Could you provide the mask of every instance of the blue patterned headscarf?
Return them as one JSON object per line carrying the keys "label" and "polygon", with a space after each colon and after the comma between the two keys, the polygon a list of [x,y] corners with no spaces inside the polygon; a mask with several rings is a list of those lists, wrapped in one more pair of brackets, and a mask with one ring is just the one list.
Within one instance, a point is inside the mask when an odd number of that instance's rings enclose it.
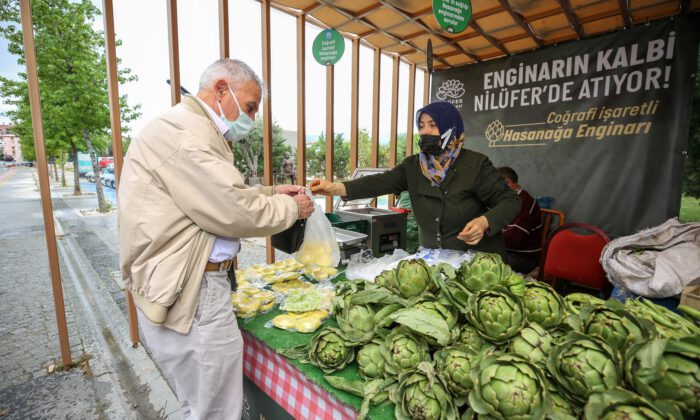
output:
{"label": "blue patterned headscarf", "polygon": [[437,125],[440,135],[443,135],[451,129],[450,139],[444,151],[440,155],[434,156],[419,151],[420,166],[424,176],[430,180],[433,185],[439,186],[445,178],[447,171],[451,165],[457,158],[461,150],[464,139],[464,125],[459,111],[451,104],[447,102],[433,102],[417,111],[416,116],[416,124],[419,128],[420,118],[423,113],[430,116]]}

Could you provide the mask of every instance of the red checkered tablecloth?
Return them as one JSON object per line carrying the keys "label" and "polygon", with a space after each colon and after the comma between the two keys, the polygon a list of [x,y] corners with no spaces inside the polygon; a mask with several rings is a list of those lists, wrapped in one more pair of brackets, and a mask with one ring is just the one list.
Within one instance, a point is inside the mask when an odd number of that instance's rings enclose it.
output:
{"label": "red checkered tablecloth", "polygon": [[242,331],[244,342],[244,374],[277,403],[296,419],[327,419],[340,420],[357,418],[357,411],[339,402],[318,385],[307,378],[285,358],[272,350],[262,342],[251,335]]}

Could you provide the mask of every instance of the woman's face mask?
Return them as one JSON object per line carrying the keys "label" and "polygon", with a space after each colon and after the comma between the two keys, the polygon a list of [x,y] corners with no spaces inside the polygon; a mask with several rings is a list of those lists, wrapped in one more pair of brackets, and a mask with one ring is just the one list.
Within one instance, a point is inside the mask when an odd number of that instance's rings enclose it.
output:
{"label": "woman's face mask", "polygon": [[217,101],[220,112],[220,118],[229,129],[224,134],[225,139],[234,143],[235,143],[246,137],[255,127],[255,121],[250,118],[246,113],[244,113],[239,104],[235,95],[229,86],[228,88],[237,106],[238,106],[239,114],[238,118],[234,121],[228,120],[225,115],[221,106],[221,102]]}
{"label": "woman's face mask", "polygon": [[436,135],[428,134],[420,135],[419,143],[419,147],[422,152],[430,155],[437,156],[441,154],[444,150],[448,143],[453,129],[448,129],[444,134],[440,135]]}

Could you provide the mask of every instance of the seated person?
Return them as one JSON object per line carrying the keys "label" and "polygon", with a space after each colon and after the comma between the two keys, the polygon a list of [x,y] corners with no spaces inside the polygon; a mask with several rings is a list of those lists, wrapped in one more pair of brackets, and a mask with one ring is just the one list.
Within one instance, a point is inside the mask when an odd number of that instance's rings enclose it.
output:
{"label": "seated person", "polygon": [[518,194],[521,202],[521,208],[518,215],[502,232],[507,254],[507,262],[515,271],[527,274],[538,266],[541,252],[541,243],[543,226],[540,208],[534,198],[518,184],[518,175],[511,167],[500,167],[496,170],[504,178],[507,185]]}

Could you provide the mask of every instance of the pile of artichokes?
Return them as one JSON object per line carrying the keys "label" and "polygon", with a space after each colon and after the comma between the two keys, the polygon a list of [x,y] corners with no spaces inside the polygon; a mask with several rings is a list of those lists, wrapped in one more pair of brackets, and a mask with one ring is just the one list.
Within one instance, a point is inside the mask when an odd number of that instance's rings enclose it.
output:
{"label": "pile of artichokes", "polygon": [[[446,264],[429,266],[421,259],[402,261],[395,270],[384,271],[372,282],[353,281],[339,284],[332,307],[339,328],[327,327],[313,336],[309,345],[288,349],[282,354],[316,365],[325,372],[328,383],[364,398],[360,418],[365,418],[371,405],[394,403],[398,419],[600,419],[667,419],[700,418],[700,312],[680,307],[686,318],[646,300],[604,301],[582,293],[562,297],[547,284],[526,280],[511,270],[496,254],[477,254],[457,270]],[[350,381],[334,374],[350,365],[356,366],[363,381]]]}

